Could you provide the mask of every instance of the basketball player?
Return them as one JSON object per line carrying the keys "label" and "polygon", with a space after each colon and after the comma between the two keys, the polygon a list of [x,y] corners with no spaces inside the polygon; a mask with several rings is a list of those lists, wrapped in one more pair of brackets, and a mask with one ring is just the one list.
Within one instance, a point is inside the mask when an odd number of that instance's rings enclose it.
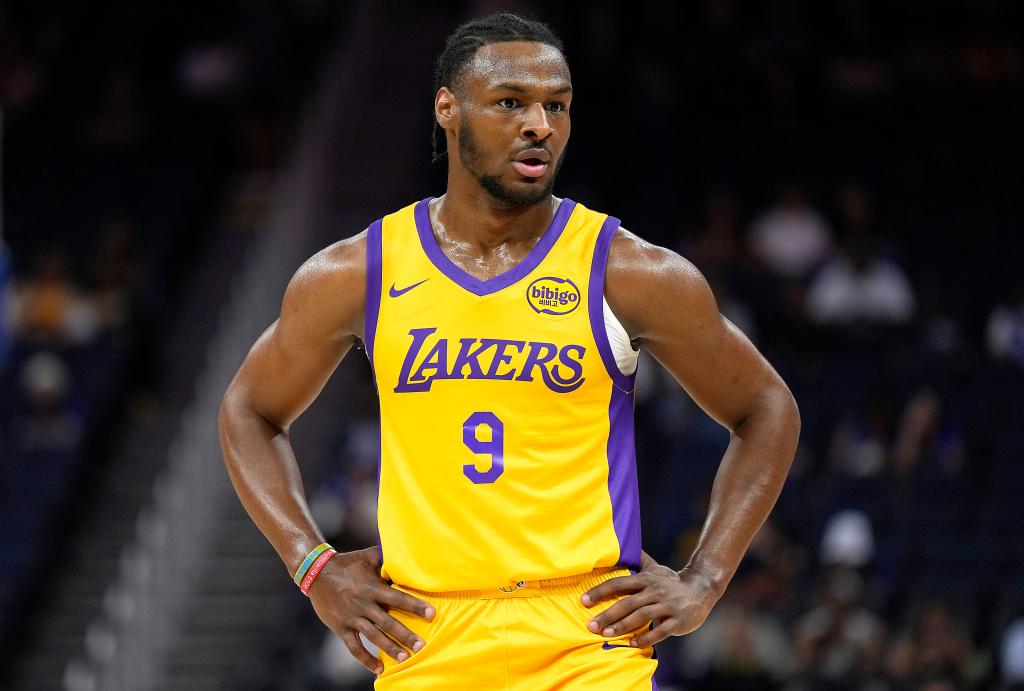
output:
{"label": "basketball player", "polygon": [[[687,261],[626,231],[617,219],[551,193],[570,133],[571,80],[561,43],[546,26],[503,13],[468,23],[452,33],[437,64],[434,116],[447,145],[447,193],[409,205],[315,255],[298,270],[286,290],[280,317],[256,342],[225,395],[219,421],[229,476],[247,510],[292,572],[322,537],[309,513],[288,436],[290,426],[314,399],[353,344],[364,343],[380,398],[381,448],[377,546],[335,556],[308,592],[317,615],[377,677],[377,689],[652,689],[654,643],[698,628],[720,596],[777,498],[793,455],[799,428],[798,410],[787,386],[743,335],[720,315],[704,277]],[[704,530],[689,563],[678,573],[642,553],[633,438],[634,380],[638,347],[647,348],[705,411],[730,430],[731,440],[717,474]],[[651,145],[632,128],[630,95],[623,90],[601,101],[610,142]],[[379,660],[362,647],[360,633],[380,649]]]}

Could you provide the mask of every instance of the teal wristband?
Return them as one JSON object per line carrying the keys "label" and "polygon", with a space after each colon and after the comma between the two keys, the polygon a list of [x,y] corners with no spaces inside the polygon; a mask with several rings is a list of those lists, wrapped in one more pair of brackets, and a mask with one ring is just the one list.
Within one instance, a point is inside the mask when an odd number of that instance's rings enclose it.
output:
{"label": "teal wristband", "polygon": [[298,568],[293,577],[294,582],[298,585],[301,583],[304,576],[315,560],[325,551],[332,548],[328,543],[321,543],[310,552]]}

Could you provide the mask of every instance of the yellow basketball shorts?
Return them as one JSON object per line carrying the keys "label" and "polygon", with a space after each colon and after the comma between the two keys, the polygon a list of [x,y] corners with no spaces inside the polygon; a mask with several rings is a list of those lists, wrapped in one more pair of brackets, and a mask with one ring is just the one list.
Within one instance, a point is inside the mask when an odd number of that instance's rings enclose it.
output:
{"label": "yellow basketball shorts", "polygon": [[653,647],[630,648],[629,640],[649,627],[649,622],[639,629],[611,638],[590,632],[586,623],[617,600],[606,600],[588,609],[579,600],[585,591],[610,578],[631,573],[624,569],[601,569],[579,576],[520,583],[505,589],[434,593],[393,586],[431,604],[436,612],[431,622],[397,609],[389,613],[424,640],[426,646],[400,663],[381,651],[384,669],[375,682],[376,691],[444,690],[449,691],[549,691],[560,690],[658,691],[653,676],[657,665]]}

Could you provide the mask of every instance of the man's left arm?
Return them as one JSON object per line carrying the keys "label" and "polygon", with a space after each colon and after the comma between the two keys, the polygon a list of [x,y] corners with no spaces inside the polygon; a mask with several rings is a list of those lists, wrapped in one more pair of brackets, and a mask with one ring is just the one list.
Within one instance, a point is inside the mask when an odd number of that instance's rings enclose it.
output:
{"label": "man's left arm", "polygon": [[632,644],[643,648],[673,635],[687,634],[700,626],[723,593],[757,531],[762,526],[779,496],[796,448],[800,425],[797,405],[786,384],[742,332],[721,315],[707,281],[692,264],[674,252],[649,244],[621,228],[612,242],[604,290],[610,307],[634,341],[647,349],[681,385],[701,408],[730,431],[730,441],[715,477],[708,514],[697,545],[687,565],[679,572],[657,564],[645,553],[640,573],[612,579],[585,592],[581,599],[588,608],[614,596],[628,595],[596,616],[588,625],[592,631],[608,636],[620,635],[654,621],[654,627],[633,639]]}

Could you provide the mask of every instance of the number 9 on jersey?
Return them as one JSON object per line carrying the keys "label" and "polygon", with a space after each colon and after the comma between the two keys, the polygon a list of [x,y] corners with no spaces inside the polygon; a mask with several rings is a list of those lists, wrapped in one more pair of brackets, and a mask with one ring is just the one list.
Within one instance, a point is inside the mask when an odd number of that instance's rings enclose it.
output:
{"label": "number 9 on jersey", "polygon": [[[479,470],[474,464],[464,464],[463,469],[464,474],[475,484],[483,484],[492,483],[503,473],[504,467],[503,457],[504,439],[504,425],[494,413],[486,411],[473,412],[465,421],[463,425],[463,443],[475,454],[485,454],[491,456],[490,467],[483,471]],[[490,440],[481,440],[478,436],[478,431],[481,426],[487,426],[490,430]]]}

